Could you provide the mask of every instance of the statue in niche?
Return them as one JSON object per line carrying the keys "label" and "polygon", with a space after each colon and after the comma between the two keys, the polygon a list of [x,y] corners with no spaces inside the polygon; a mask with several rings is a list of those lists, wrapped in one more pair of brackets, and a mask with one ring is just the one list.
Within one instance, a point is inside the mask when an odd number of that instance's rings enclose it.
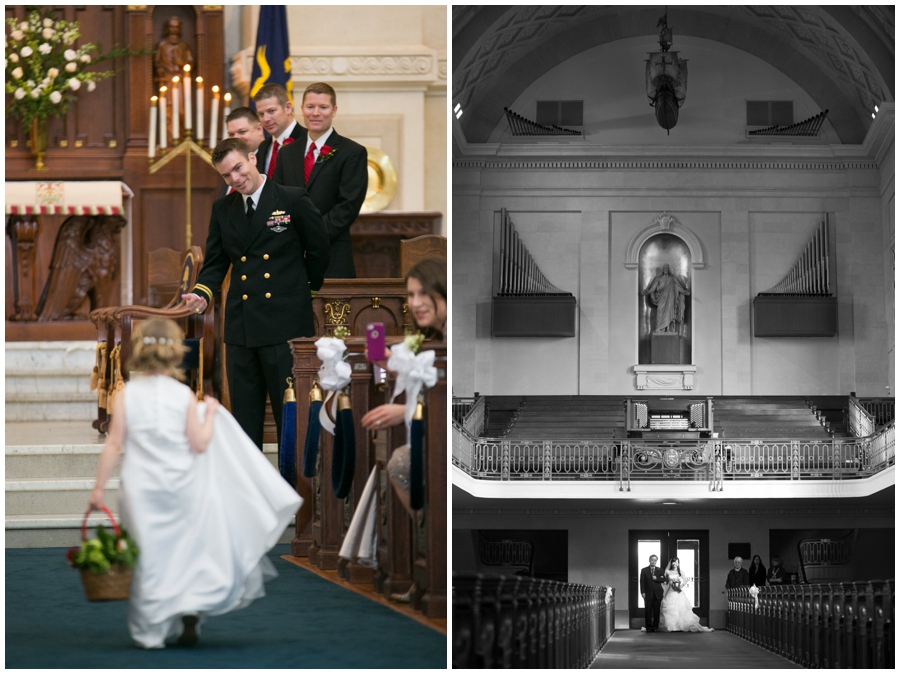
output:
{"label": "statue in niche", "polygon": [[184,75],[183,66],[190,64],[193,69],[194,59],[192,53],[188,45],[182,41],[182,21],[174,16],[166,22],[165,37],[157,45],[154,57],[156,88],[164,85],[170,88],[172,79],[176,75],[180,77]]}
{"label": "statue in niche", "polygon": [[691,295],[687,278],[671,274],[669,264],[664,264],[662,269],[648,284],[641,294],[649,297],[651,302],[657,306],[656,323],[654,333],[675,333],[681,336],[685,313],[685,296]]}

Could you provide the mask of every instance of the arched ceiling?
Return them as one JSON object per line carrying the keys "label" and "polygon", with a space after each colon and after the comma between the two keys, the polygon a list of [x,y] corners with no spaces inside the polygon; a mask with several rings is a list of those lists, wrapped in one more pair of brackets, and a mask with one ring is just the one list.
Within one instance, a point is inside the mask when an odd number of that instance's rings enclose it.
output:
{"label": "arched ceiling", "polygon": [[[722,42],[750,53],[778,69],[804,89],[822,109],[829,109],[829,120],[843,144],[861,144],[872,121],[873,107],[883,101],[894,101],[894,6],[669,6],[667,23],[673,30],[676,50],[679,35],[689,35]],[[453,6],[453,107],[461,103],[464,113],[458,122],[468,143],[484,143],[503,115],[503,107],[510,105],[527,86],[549,70],[586,49],[627,38],[647,36],[648,52],[658,49],[657,21],[665,12],[664,6],[553,6],[501,7]]]}

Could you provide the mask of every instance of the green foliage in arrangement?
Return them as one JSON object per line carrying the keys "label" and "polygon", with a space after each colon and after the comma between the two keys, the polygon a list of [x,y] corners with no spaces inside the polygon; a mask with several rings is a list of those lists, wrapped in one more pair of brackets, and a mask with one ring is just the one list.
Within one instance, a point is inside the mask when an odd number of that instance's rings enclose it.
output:
{"label": "green foliage in arrangement", "polygon": [[70,565],[76,568],[85,568],[95,573],[107,573],[113,563],[119,562],[133,569],[140,553],[138,546],[129,536],[125,530],[121,528],[121,535],[107,532],[102,525],[97,528],[97,537],[83,541],[81,547],[70,548],[66,555]]}

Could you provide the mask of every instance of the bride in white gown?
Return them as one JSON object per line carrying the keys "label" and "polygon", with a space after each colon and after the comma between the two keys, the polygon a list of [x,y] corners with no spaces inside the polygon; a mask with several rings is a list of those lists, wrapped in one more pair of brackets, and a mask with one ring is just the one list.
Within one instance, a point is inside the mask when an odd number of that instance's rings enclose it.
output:
{"label": "bride in white gown", "polygon": [[673,558],[665,570],[666,581],[665,586],[665,592],[661,603],[659,632],[710,632],[715,630],[700,625],[700,619],[693,611],[693,602],[690,595],[686,590],[687,580],[682,575],[680,569],[680,562],[678,558]]}

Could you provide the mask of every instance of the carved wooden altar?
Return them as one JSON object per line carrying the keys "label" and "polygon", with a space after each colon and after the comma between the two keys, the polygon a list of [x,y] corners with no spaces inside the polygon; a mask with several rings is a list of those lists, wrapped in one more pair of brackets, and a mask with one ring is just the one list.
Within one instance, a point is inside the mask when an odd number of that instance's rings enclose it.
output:
{"label": "carved wooden altar", "polygon": [[[127,301],[148,305],[147,261],[150,251],[166,247],[184,250],[185,161],[175,161],[170,169],[150,176],[147,152],[150,100],[154,92],[151,53],[121,59],[98,68],[115,68],[116,76],[99,82],[95,91],[81,93],[65,118],[49,118],[46,171],[34,171],[27,131],[16,119],[6,117],[6,181],[119,181],[129,186],[134,194],[130,226],[120,234],[129,237],[130,260],[120,260],[120,269],[132,268],[130,298],[119,283],[111,292],[111,304]],[[100,43],[107,48],[115,44],[152,48],[163,38],[165,22],[175,14],[183,23],[182,38],[194,53],[195,71],[207,80],[205,109],[209,111],[213,84],[225,85],[223,12],[221,5],[68,5],[57,7],[57,18],[80,22],[82,36],[79,42]],[[36,312],[42,290],[47,281],[53,246],[65,215],[40,214],[28,226],[19,219],[7,223],[7,315],[21,319]],[[96,329],[77,311],[75,317],[59,321],[6,321],[7,340],[94,339]],[[203,160],[193,158],[191,199],[194,244],[205,244],[210,211],[222,180]],[[5,6],[5,16],[20,21],[26,17],[26,6]],[[15,288],[8,282],[19,283],[21,309],[13,309]],[[15,244],[10,237],[10,229],[15,230]],[[35,256],[28,260],[28,246]],[[27,268],[31,276],[22,280]]]}

